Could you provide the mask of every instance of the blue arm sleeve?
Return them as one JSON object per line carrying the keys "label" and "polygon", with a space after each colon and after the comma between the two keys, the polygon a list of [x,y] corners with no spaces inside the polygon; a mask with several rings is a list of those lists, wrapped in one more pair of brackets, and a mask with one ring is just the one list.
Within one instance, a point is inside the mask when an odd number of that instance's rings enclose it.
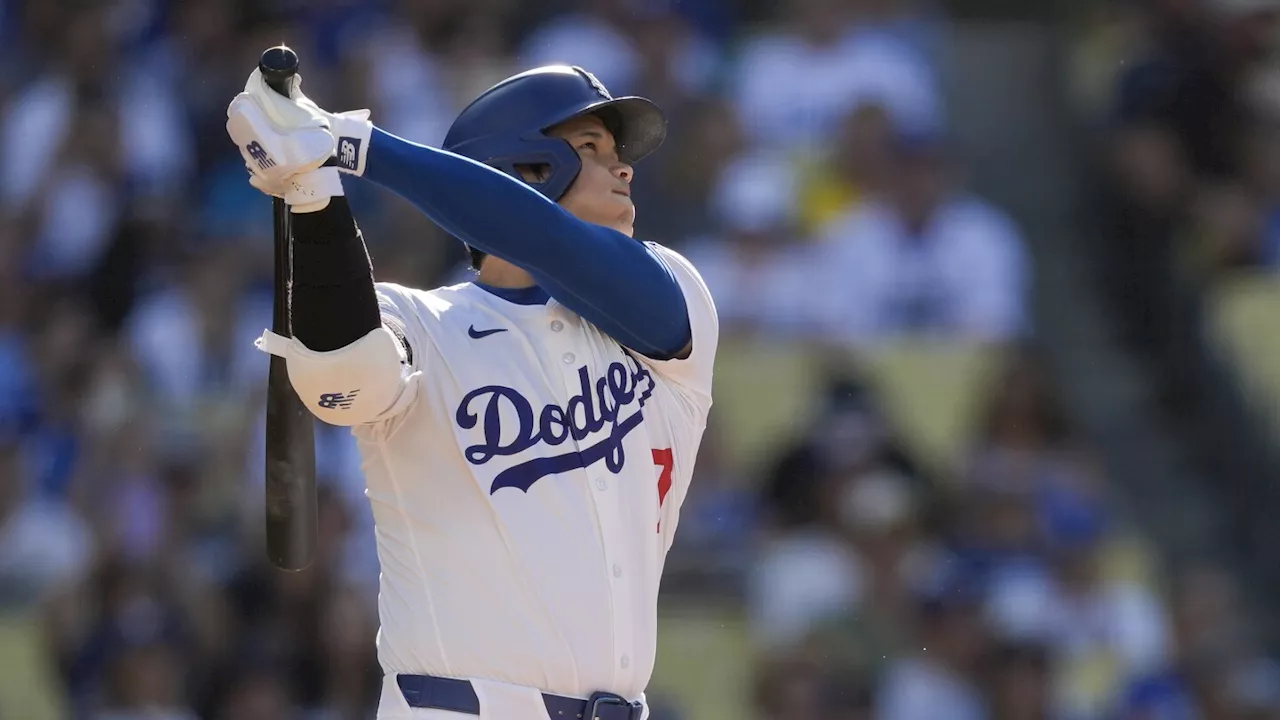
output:
{"label": "blue arm sleeve", "polygon": [[407,141],[374,127],[368,153],[364,178],[403,197],[444,229],[471,246],[524,268],[549,295],[625,346],[654,359],[670,359],[691,341],[691,328],[683,292],[669,267],[648,246],[612,229],[584,222],[526,185],[497,170],[458,155]]}

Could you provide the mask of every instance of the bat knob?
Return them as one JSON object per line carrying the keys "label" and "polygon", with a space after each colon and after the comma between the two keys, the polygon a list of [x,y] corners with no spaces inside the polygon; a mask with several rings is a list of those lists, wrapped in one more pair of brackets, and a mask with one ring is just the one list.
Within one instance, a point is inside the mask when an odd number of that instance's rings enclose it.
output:
{"label": "bat knob", "polygon": [[294,50],[284,45],[280,45],[266,49],[259,58],[259,69],[267,85],[277,92],[286,97],[290,96],[291,84],[299,68],[299,57]]}

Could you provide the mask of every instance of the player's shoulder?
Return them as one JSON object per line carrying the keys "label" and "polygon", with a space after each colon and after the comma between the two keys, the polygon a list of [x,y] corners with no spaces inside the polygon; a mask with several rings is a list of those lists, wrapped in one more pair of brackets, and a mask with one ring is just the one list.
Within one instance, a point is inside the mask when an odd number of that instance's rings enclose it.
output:
{"label": "player's shoulder", "polygon": [[702,308],[704,314],[709,314],[710,318],[717,321],[717,311],[714,299],[707,283],[692,261],[676,250],[658,243],[646,241],[646,245],[668,268],[676,278],[689,305]]}
{"label": "player's shoulder", "polygon": [[669,247],[653,241],[645,241],[645,245],[660,259],[674,272],[691,275],[701,283],[702,278],[694,263],[683,254]]}
{"label": "player's shoulder", "polygon": [[381,306],[386,307],[390,306],[402,311],[412,308],[420,314],[424,312],[430,315],[439,316],[456,308],[470,304],[469,283],[462,283],[429,289],[415,288],[392,282],[375,282],[375,289]]}
{"label": "player's shoulder", "polygon": [[641,242],[646,246],[665,253],[669,254],[680,255],[677,251],[670,247],[662,243],[651,240],[642,240]]}

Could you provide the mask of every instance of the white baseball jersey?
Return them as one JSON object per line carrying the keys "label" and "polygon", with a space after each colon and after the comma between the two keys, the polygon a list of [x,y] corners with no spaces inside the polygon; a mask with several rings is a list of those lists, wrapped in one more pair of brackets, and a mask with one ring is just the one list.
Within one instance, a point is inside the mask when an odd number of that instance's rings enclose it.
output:
{"label": "white baseball jersey", "polygon": [[687,260],[669,249],[654,246],[678,279],[687,302],[692,329],[692,354],[685,359],[654,361],[630,352],[557,302],[521,306],[469,283],[425,291],[380,282],[378,292],[384,320],[401,325],[413,353],[399,400],[376,422],[353,428],[363,459],[381,563],[379,657],[384,671],[492,680],[580,698],[604,690],[633,700],[641,697],[654,667],[659,583],[709,412],[718,318],[705,283]]}

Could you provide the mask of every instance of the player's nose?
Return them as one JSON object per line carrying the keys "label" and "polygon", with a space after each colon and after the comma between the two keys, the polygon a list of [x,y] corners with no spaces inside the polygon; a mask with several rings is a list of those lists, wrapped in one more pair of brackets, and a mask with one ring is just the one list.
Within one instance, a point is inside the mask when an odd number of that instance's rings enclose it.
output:
{"label": "player's nose", "polygon": [[619,162],[612,167],[612,173],[617,177],[627,183],[630,184],[634,176],[634,169],[630,164]]}

